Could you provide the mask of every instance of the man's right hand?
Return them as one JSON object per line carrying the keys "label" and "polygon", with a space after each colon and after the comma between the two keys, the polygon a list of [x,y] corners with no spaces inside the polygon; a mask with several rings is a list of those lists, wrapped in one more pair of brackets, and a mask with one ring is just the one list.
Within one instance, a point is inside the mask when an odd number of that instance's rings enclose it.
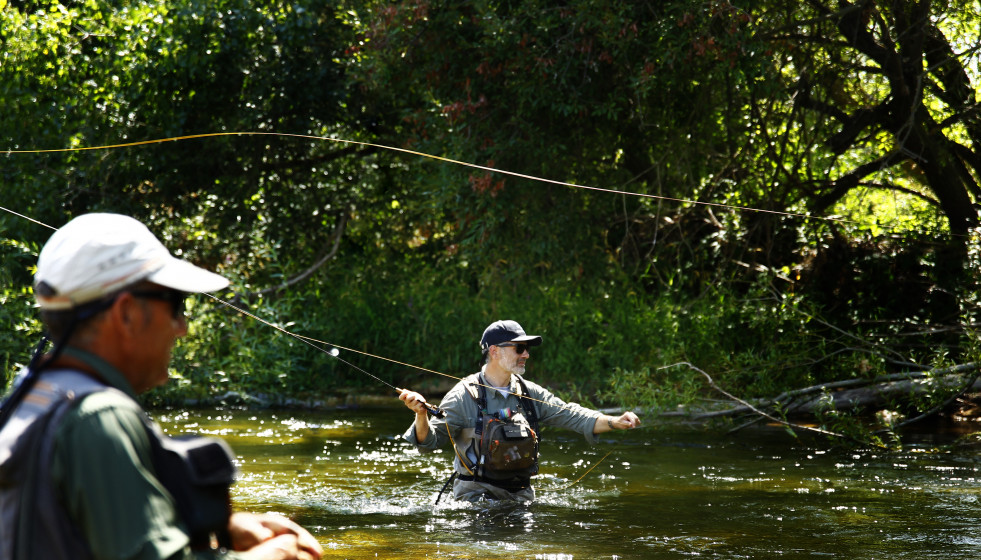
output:
{"label": "man's right hand", "polygon": [[414,423],[417,442],[421,443],[426,440],[430,430],[428,414],[428,409],[425,404],[426,400],[420,393],[402,389],[399,396],[406,406],[416,414],[416,419]]}
{"label": "man's right hand", "polygon": [[273,514],[257,514],[242,512],[234,512],[229,521],[229,532],[232,538],[233,549],[246,552],[250,559],[316,560],[322,556],[322,547],[308,531],[285,517]]}
{"label": "man's right hand", "polygon": [[418,415],[424,415],[428,413],[428,410],[424,403],[428,401],[419,393],[405,389],[402,389],[398,399],[403,401],[408,408]]}

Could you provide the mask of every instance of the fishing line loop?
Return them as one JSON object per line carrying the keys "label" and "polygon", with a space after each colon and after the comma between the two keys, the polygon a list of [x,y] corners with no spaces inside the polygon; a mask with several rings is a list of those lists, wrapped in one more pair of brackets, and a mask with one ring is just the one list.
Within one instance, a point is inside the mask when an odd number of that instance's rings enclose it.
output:
{"label": "fishing line loop", "polygon": [[839,218],[813,215],[686,199],[578,184],[535,176],[463,161],[409,149],[368,142],[345,139],[336,137],[294,133],[250,131],[229,131],[194,134],[96,146],[84,146],[65,148],[13,150],[0,150],[8,155],[23,154],[39,154],[90,151],[116,149],[197,139],[232,136],[264,136],[335,142],[397,152],[499,174],[545,183],[585,190],[688,204],[777,215],[842,223],[853,223]]}

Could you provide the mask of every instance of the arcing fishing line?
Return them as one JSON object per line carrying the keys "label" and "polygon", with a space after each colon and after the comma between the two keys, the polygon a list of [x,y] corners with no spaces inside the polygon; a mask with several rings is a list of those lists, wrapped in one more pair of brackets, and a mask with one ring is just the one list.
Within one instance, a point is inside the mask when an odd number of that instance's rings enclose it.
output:
{"label": "arcing fishing line", "polygon": [[[726,209],[747,211],[841,223],[854,223],[835,218],[717,203],[692,200],[581,185],[523,174],[401,148],[372,143],[329,137],[289,133],[265,132],[217,132],[173,137],[99,146],[52,149],[6,150],[6,154],[50,153],[115,149],[170,142],[224,136],[268,136],[287,137],[343,143],[399,152],[486,171],[544,183],[599,192]],[[402,390],[341,358],[336,354],[328,351],[314,343],[327,344],[327,343],[292,333],[215,298],[222,303],[238,311],[277,329],[318,350],[326,353],[355,369],[396,390]],[[454,376],[355,350],[344,348],[346,350],[454,379],[461,379]],[[31,218],[2,207],[0,209],[43,226],[56,229]],[[577,483],[607,457],[605,456],[578,479],[569,486]],[[428,403],[424,403],[432,414],[437,409]]]}
{"label": "arcing fishing line", "polygon": [[495,168],[412,150],[380,144],[331,137],[290,133],[246,131],[244,132],[214,132],[98,146],[88,146],[68,148],[15,150],[5,150],[5,154],[36,154],[104,150],[222,136],[274,136],[343,143],[399,152],[495,173],[546,183],[586,190],[697,205],[735,210],[739,210],[810,219],[814,219],[842,223],[851,223],[841,219],[789,212],[683,199],[650,194],[582,185],[561,181]]}

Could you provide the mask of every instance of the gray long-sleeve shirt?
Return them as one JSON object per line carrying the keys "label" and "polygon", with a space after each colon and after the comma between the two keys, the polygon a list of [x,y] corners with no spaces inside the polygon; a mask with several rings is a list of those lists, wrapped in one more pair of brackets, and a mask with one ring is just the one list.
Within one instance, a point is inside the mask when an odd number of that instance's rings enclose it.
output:
{"label": "gray long-sleeve shirt", "polygon": [[[414,422],[405,433],[403,437],[424,452],[434,450],[447,444],[452,436],[456,450],[454,465],[456,472],[462,475],[472,474],[460,459],[460,454],[467,453],[469,465],[476,463],[475,423],[478,415],[477,401],[467,392],[467,386],[476,389],[475,384],[489,385],[480,372],[465,378],[455,385],[442,399],[440,406],[446,413],[445,419],[430,418],[430,430],[423,441],[418,441]],[[576,403],[566,403],[535,382],[524,380],[541,426],[555,426],[582,433],[589,443],[595,443],[596,439],[593,429],[596,421],[603,413],[583,407]],[[507,408],[517,410],[519,406],[520,385],[516,377],[512,375],[507,396],[495,389],[486,386],[487,410],[491,412]]]}

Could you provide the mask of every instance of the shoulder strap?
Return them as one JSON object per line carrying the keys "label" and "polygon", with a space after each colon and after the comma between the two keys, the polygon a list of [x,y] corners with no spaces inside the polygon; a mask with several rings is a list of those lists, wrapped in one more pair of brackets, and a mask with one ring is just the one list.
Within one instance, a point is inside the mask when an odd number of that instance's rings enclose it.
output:
{"label": "shoulder strap", "polygon": [[[73,522],[69,520],[56,497],[52,486],[41,481],[49,480],[54,434],[60,424],[62,416],[88,394],[103,390],[107,387],[89,376],[75,370],[52,370],[39,377],[13,412],[12,417],[18,420],[0,430],[7,442],[15,441],[10,449],[11,454],[3,464],[4,477],[11,476],[20,484],[17,492],[8,496],[16,503],[8,503],[3,515],[16,513],[18,518],[14,523],[5,519],[2,524],[13,533],[10,541],[2,545],[8,549],[1,556],[14,558],[41,557],[53,559],[90,558],[91,554]],[[58,539],[44,538],[51,535],[59,535]]]}
{"label": "shoulder strap", "polygon": [[534,402],[530,397],[528,388],[523,378],[519,375],[515,375],[521,389],[521,394],[519,397],[519,401],[525,413],[526,418],[534,431],[537,433],[539,430],[537,409]]}
{"label": "shoulder strap", "polygon": [[464,383],[465,390],[475,401],[477,409],[477,415],[475,421],[475,434],[478,442],[482,434],[483,422],[483,415],[487,408],[486,387],[481,381],[480,373],[471,375]]}
{"label": "shoulder strap", "polygon": [[473,398],[480,408],[481,403],[483,403],[483,408],[486,408],[486,393],[485,388],[481,382],[480,377],[480,373],[476,373],[464,378],[463,383],[465,391]]}

